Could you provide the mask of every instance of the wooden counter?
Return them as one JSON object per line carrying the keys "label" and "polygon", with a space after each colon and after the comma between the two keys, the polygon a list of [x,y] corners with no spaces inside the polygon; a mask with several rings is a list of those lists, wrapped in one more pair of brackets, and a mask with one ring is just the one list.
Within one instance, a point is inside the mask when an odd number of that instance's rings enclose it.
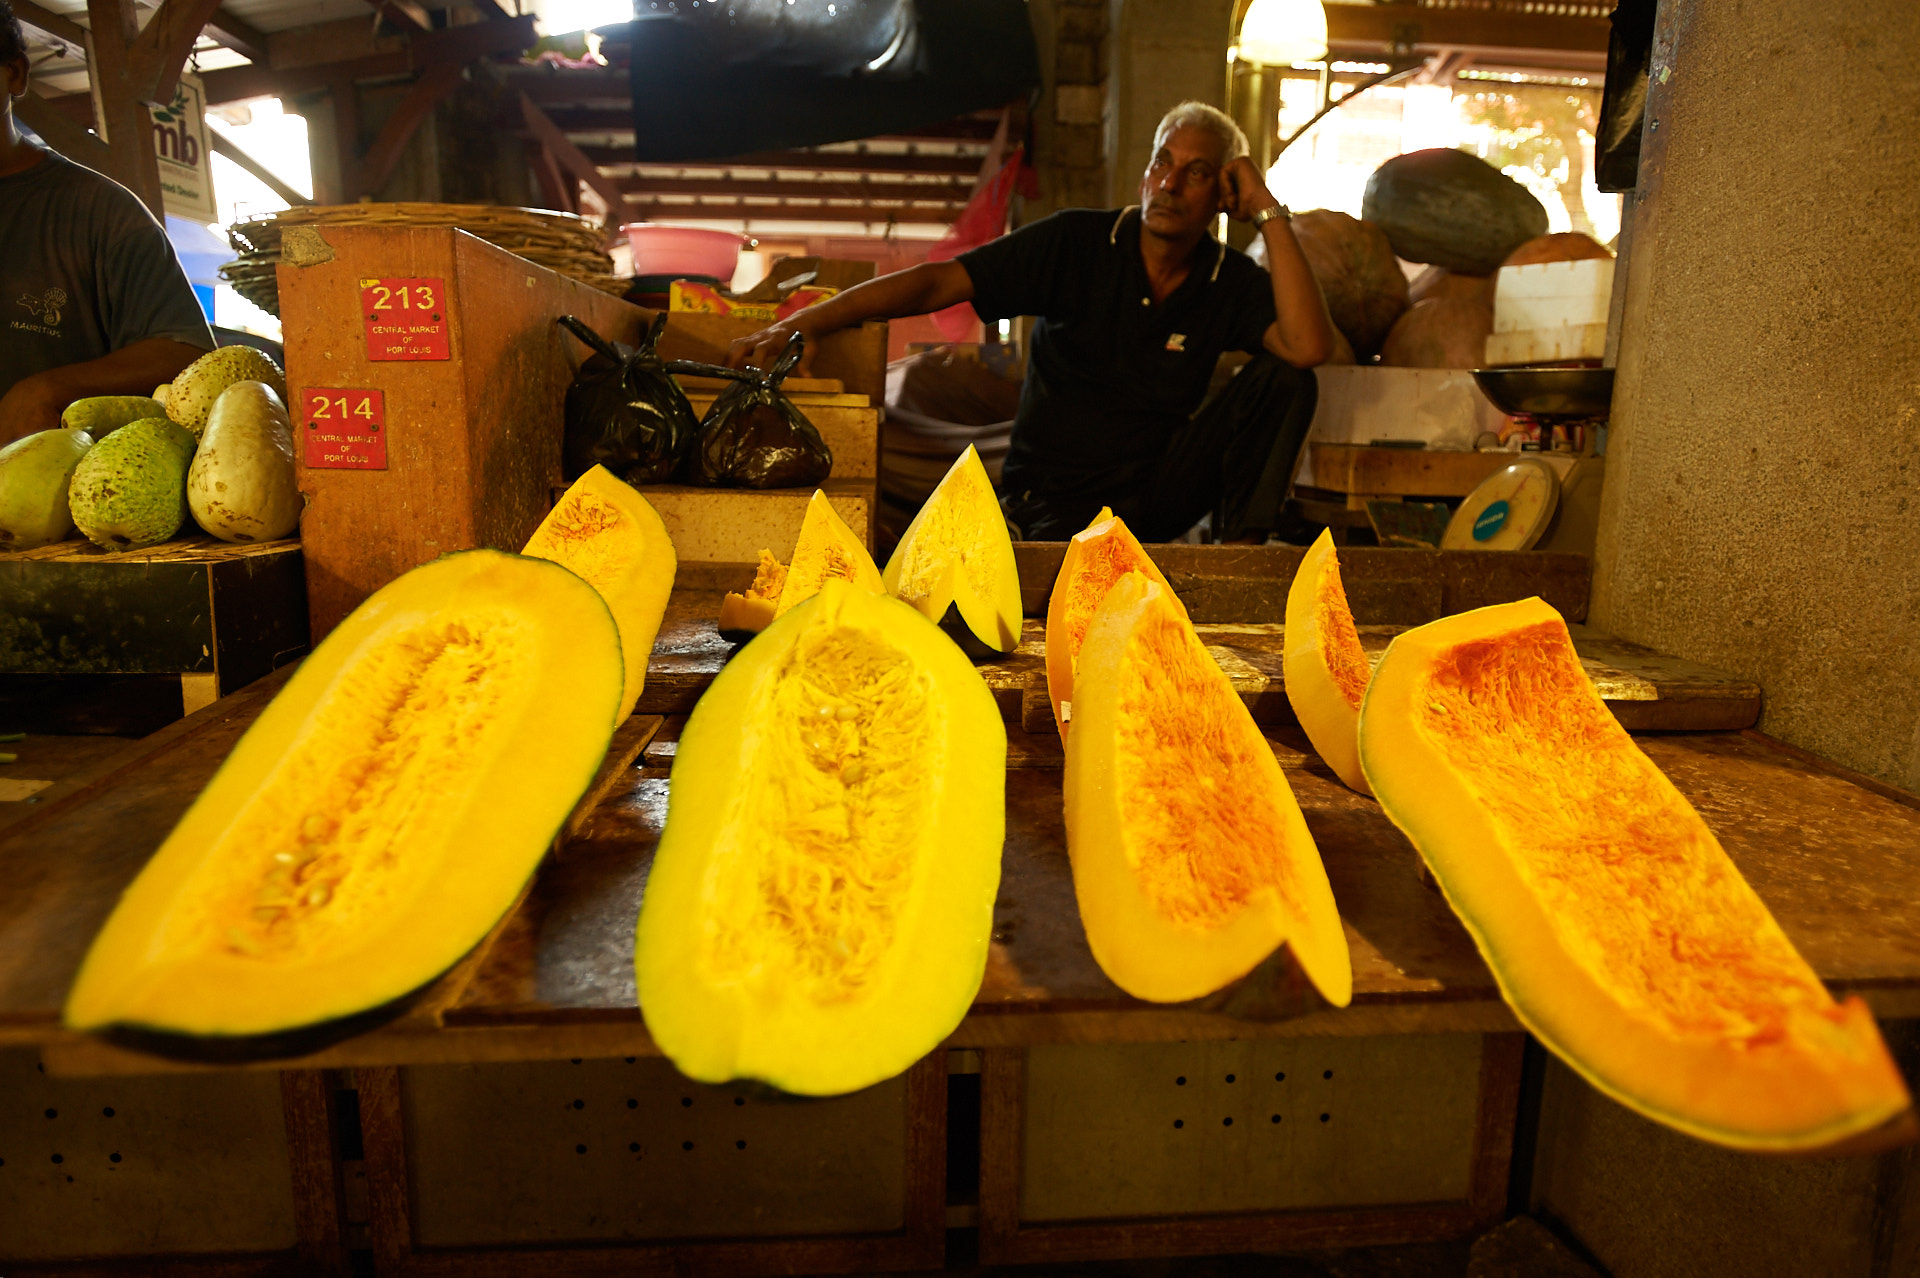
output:
{"label": "wooden counter", "polygon": [[[1341,787],[1291,724],[1266,728],[1325,860],[1353,949],[1356,998],[1345,1011],[1319,1006],[1279,959],[1203,1006],[1154,1007],[1123,995],[1094,964],[1079,924],[1062,830],[1059,741],[1050,733],[1028,733],[1010,724],[1006,846],[991,957],[976,1005],[949,1042],[953,1047],[1512,1030],[1514,1025],[1471,943],[1438,894],[1421,881],[1416,853],[1372,801]],[[619,753],[603,776],[604,794],[580,819],[483,957],[452,973],[406,1018],[289,1065],[297,1068],[652,1054],[635,1000],[631,938],[666,805],[675,719],[641,716],[623,728]],[[1642,746],[1696,805],[1818,973],[1837,993],[1860,992],[1882,1017],[1920,1015],[1920,813],[1909,796],[1839,772],[1753,732],[1644,736]],[[38,1045],[55,1073],[111,1073],[183,1068],[61,1029],[58,1010],[90,940],[124,888],[278,686],[277,674],[35,796],[36,808],[0,832],[0,1044]],[[654,664],[662,683],[713,656],[693,614],[707,599],[681,597]]]}

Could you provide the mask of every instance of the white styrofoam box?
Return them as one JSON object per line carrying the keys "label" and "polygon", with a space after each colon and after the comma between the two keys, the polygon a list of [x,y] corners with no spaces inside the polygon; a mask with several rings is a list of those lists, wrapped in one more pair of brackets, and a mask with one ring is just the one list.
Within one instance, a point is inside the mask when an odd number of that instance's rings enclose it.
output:
{"label": "white styrofoam box", "polygon": [[[1484,397],[1468,370],[1341,365],[1323,365],[1314,369],[1320,393],[1309,435],[1310,442],[1365,445],[1380,439],[1420,440],[1431,449],[1469,451],[1482,432],[1499,430],[1507,418]],[[1314,486],[1310,448],[1302,447],[1295,482]]]}
{"label": "white styrofoam box", "polygon": [[1487,341],[1485,362],[1489,367],[1571,360],[1604,358],[1607,324],[1602,322],[1490,335]]}
{"label": "white styrofoam box", "polygon": [[1500,268],[1496,277],[1494,330],[1495,334],[1607,323],[1615,263],[1613,258],[1544,263]]}

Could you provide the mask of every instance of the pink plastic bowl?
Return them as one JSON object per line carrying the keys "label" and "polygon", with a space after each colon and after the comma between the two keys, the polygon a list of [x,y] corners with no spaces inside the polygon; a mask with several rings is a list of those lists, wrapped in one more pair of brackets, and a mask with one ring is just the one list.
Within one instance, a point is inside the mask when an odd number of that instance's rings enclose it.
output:
{"label": "pink plastic bowl", "polygon": [[636,222],[622,226],[632,250],[634,275],[639,276],[703,276],[717,278],[724,284],[732,279],[745,241],[741,235],[727,231]]}

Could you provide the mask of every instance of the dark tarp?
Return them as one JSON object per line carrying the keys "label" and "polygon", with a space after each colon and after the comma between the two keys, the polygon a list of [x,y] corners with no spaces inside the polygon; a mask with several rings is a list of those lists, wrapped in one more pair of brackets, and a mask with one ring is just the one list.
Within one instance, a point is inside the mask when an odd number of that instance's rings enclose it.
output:
{"label": "dark tarp", "polygon": [[1037,51],[1024,0],[638,0],[639,15],[630,26],[632,95],[635,114],[635,159],[643,162],[712,159],[897,133],[1026,98],[1040,82]]}
{"label": "dark tarp", "polygon": [[1621,0],[1611,16],[1612,25],[1602,106],[1598,123],[1595,166],[1597,188],[1606,192],[1624,192],[1636,189],[1655,21],[1656,0]]}

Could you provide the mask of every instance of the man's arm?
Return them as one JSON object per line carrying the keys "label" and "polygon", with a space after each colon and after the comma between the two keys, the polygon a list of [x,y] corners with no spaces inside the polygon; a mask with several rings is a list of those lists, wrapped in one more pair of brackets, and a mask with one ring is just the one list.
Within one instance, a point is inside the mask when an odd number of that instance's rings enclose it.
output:
{"label": "man's arm", "polygon": [[102,395],[148,395],[159,383],[170,381],[205,351],[171,338],[149,338],[90,361],[49,369],[18,381],[0,400],[0,445],[28,434],[59,427],[62,410],[77,399]]}
{"label": "man's arm", "polygon": [[801,371],[808,367],[818,337],[874,319],[890,319],[929,313],[974,298],[972,277],[956,260],[925,263],[864,282],[731,344],[728,360],[729,366],[770,368],[794,332],[802,334],[807,344]]}
{"label": "man's arm", "polygon": [[[1322,294],[1286,217],[1274,217],[1259,230],[1267,249],[1276,318],[1263,336],[1263,346],[1270,353],[1296,367],[1308,369],[1324,362],[1333,352],[1333,331]],[[1280,206],[1251,162],[1245,156],[1232,162],[1222,174],[1223,208],[1231,218],[1246,221],[1259,211]]]}

